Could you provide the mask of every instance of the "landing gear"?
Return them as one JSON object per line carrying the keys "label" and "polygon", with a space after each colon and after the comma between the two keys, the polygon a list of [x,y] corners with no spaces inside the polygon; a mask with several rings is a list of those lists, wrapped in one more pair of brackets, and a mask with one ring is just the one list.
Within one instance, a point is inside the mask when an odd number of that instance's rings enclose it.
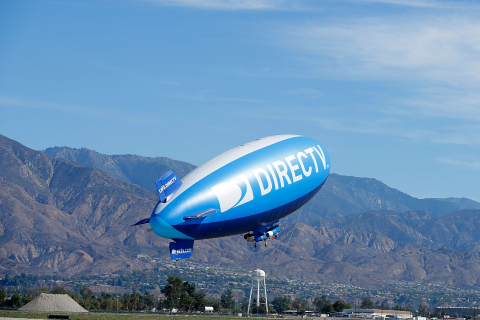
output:
{"label": "landing gear", "polygon": [[268,245],[267,240],[265,240],[264,243],[265,247],[269,246]]}
{"label": "landing gear", "polygon": [[256,248],[256,243],[254,243],[254,247]]}

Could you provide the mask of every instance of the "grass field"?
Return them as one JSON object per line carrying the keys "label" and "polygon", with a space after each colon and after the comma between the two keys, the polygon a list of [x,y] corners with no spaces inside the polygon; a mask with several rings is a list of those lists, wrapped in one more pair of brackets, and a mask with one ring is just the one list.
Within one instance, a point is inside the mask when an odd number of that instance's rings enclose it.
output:
{"label": "grass field", "polygon": [[43,319],[47,319],[47,315],[52,314],[68,314],[72,320],[112,320],[116,319],[125,320],[146,320],[150,319],[167,320],[173,320],[188,319],[193,320],[192,317],[196,320],[238,320],[241,318],[234,316],[222,316],[188,315],[168,315],[137,313],[75,313],[53,312],[15,311],[5,310],[0,310],[0,317],[15,318]]}

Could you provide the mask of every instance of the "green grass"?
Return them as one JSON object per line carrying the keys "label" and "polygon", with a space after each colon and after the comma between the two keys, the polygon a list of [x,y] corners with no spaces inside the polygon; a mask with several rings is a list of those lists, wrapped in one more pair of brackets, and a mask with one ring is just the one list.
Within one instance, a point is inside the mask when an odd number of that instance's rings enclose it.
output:
{"label": "green grass", "polygon": [[47,319],[47,315],[52,314],[68,314],[72,320],[112,320],[116,319],[125,320],[146,320],[150,319],[161,320],[175,320],[186,319],[194,317],[195,320],[238,320],[241,318],[234,316],[222,316],[194,315],[196,314],[188,315],[163,315],[146,313],[96,313],[78,313],[56,312],[15,311],[5,310],[0,310],[0,317],[20,318],[41,319]]}

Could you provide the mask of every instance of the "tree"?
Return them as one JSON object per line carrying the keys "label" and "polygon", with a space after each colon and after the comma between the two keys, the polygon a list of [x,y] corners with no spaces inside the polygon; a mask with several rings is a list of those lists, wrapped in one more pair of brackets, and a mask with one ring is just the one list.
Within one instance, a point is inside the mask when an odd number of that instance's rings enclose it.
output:
{"label": "tree", "polygon": [[11,300],[13,307],[20,307],[22,302],[22,299],[20,295],[18,294],[14,294],[11,299]]}
{"label": "tree", "polygon": [[79,302],[79,304],[83,307],[88,310],[92,309],[96,309],[100,308],[100,304],[96,298],[93,294],[93,292],[85,285],[83,285],[81,289],[79,291],[81,298]]}
{"label": "tree", "polygon": [[423,317],[425,317],[427,313],[427,307],[425,305],[421,304],[418,307],[418,314]]}
{"label": "tree", "polygon": [[186,312],[190,311],[193,309],[194,309],[195,304],[195,300],[193,296],[185,294],[183,294],[181,295],[180,304],[180,308],[184,310]]}
{"label": "tree", "polygon": [[258,305],[260,306],[256,306],[252,307],[252,311],[251,312],[255,314],[266,314],[266,309],[264,305]]}
{"label": "tree", "polygon": [[126,310],[131,310],[132,303],[130,293],[129,295],[126,291],[121,298],[121,303],[123,308],[121,309]]}
{"label": "tree", "polygon": [[387,304],[384,302],[382,302],[380,307],[382,311],[383,310],[389,310],[389,308],[388,304]]}
{"label": "tree", "polygon": [[195,285],[191,284],[187,281],[184,281],[182,287],[182,292],[180,298],[180,308],[186,311],[187,312],[193,309],[195,304],[194,294],[195,294],[196,289]]}
{"label": "tree", "polygon": [[1,306],[5,305],[6,291],[4,289],[0,289],[0,306]]}
{"label": "tree", "polygon": [[340,300],[338,300],[333,303],[333,307],[336,312],[343,312],[344,309],[348,309],[352,307],[351,306],[349,303],[344,302]]}
{"label": "tree", "polygon": [[164,308],[165,304],[165,300],[158,298],[156,302],[155,306],[157,310],[158,311],[160,311]]}
{"label": "tree", "polygon": [[80,289],[80,295],[82,299],[86,300],[92,297],[93,293],[86,285],[82,285],[84,286]]}
{"label": "tree", "polygon": [[166,297],[167,298],[165,302],[166,306],[170,309],[179,308],[179,302],[183,289],[183,279],[179,277],[173,276],[169,276],[167,279],[167,285],[166,285],[161,289],[161,293],[163,293]]}
{"label": "tree", "polygon": [[246,313],[247,312],[249,303],[248,300],[246,300],[242,302],[241,301],[240,308],[241,311]]}
{"label": "tree", "polygon": [[130,301],[129,309],[134,311],[138,309],[138,303],[140,299],[140,294],[137,292],[133,292],[130,297]]}
{"label": "tree", "polygon": [[360,306],[360,308],[365,309],[373,309],[375,306],[374,302],[369,298],[367,297],[365,298],[364,298]]}
{"label": "tree", "polygon": [[287,310],[289,310],[291,307],[290,299],[286,296],[282,296],[284,297],[275,297],[272,302],[271,302],[276,311],[280,314]]}
{"label": "tree", "polygon": [[35,299],[36,298],[30,295],[24,295],[22,298],[22,305],[25,305]]}
{"label": "tree", "polygon": [[125,292],[121,298],[122,303],[123,305],[123,309],[129,311],[127,310],[131,310],[132,300],[132,298],[130,294],[126,292]]}
{"label": "tree", "polygon": [[140,296],[139,307],[141,304],[142,308],[138,308],[144,310],[148,308],[153,308],[154,304],[155,304],[154,300],[154,296],[148,291],[147,291],[142,295],[144,296]]}
{"label": "tree", "polygon": [[185,282],[184,283],[182,277],[170,276],[167,280],[167,284],[161,291],[167,298],[164,304],[170,309],[182,309],[188,312],[193,309],[200,311],[204,311],[198,308],[203,308],[205,304],[204,299],[204,294],[197,295],[195,285],[189,283],[188,281]]}
{"label": "tree", "polygon": [[291,303],[293,309],[297,310],[298,313],[301,309],[307,309],[308,307],[308,301],[299,297],[297,297],[292,301],[292,305]]}
{"label": "tree", "polygon": [[[215,299],[210,299],[212,300],[206,300],[206,304],[207,302],[209,307],[210,306],[213,307],[215,312],[218,312],[219,311],[221,306],[220,301]],[[248,305],[248,302],[247,303]]]}
{"label": "tree", "polygon": [[316,312],[322,312],[322,309],[327,302],[330,302],[324,294],[322,297],[316,297],[313,302],[314,308]]}
{"label": "tree", "polygon": [[197,311],[204,311],[205,309],[206,300],[205,297],[206,294],[203,292],[197,292],[199,293],[194,293],[193,297],[195,301],[194,305],[194,309]]}
{"label": "tree", "polygon": [[226,293],[222,293],[220,301],[221,305],[223,308],[233,310],[235,307],[235,299],[231,290],[230,290],[225,294]]}
{"label": "tree", "polygon": [[330,300],[327,300],[321,309],[321,312],[324,313],[330,313],[335,311],[335,310]]}
{"label": "tree", "polygon": [[103,310],[116,310],[116,299],[110,298],[112,297],[106,296],[108,297],[102,297],[102,302],[101,300],[100,308]]}
{"label": "tree", "polygon": [[96,297],[94,295],[93,297],[89,299],[90,307],[90,309],[97,310],[100,308],[100,303]]}
{"label": "tree", "polygon": [[305,315],[306,311],[304,308],[300,308],[298,311],[298,314],[303,317]]}
{"label": "tree", "polygon": [[394,310],[401,311],[405,311],[409,308],[402,307],[401,305],[397,304],[391,309]]}
{"label": "tree", "polygon": [[[54,287],[53,287],[51,291],[50,292],[50,293],[55,294],[66,294],[70,293],[66,290],[65,290],[64,286],[56,286]],[[88,290],[90,290],[89,288]]]}

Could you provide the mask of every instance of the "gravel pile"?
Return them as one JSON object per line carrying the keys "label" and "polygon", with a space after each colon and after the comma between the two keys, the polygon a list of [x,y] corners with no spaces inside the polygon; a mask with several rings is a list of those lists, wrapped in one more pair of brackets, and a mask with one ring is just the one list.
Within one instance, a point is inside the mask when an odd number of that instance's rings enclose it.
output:
{"label": "gravel pile", "polygon": [[24,311],[49,311],[72,312],[88,312],[76,302],[67,294],[51,294],[41,293],[38,297],[19,309],[19,310]]}

